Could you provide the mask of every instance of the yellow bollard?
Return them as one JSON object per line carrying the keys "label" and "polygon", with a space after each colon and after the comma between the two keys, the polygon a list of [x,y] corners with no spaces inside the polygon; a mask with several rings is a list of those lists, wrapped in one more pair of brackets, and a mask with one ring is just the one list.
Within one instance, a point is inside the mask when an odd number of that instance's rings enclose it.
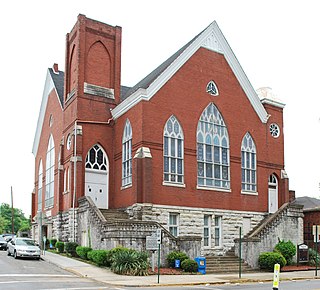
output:
{"label": "yellow bollard", "polygon": [[279,284],[280,268],[280,264],[275,264],[274,266],[274,270],[273,285],[273,290],[278,290],[279,288]]}

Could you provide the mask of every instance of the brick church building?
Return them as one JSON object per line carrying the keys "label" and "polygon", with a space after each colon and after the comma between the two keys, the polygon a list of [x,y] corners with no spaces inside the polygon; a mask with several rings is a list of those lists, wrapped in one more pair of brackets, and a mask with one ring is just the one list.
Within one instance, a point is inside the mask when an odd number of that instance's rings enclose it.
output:
{"label": "brick church building", "polygon": [[[143,238],[152,231],[149,227],[160,228],[171,241],[193,240],[202,254],[223,254],[233,246],[240,225],[246,234],[269,214],[277,211],[279,207],[289,201],[289,190],[284,161],[283,104],[275,98],[268,87],[255,91],[215,21],[211,24],[133,87],[126,87],[121,82],[121,27],[113,26],[79,15],[76,24],[66,38],[65,70],[60,71],[57,64],[48,69],[33,146],[33,153],[35,157],[35,187],[32,197],[33,236],[40,240],[43,235],[94,247],[109,247],[121,244],[138,248],[144,248]],[[131,224],[124,231],[118,220]],[[121,212],[127,215],[116,219],[114,215]],[[123,232],[130,232],[130,241],[124,236]]]}

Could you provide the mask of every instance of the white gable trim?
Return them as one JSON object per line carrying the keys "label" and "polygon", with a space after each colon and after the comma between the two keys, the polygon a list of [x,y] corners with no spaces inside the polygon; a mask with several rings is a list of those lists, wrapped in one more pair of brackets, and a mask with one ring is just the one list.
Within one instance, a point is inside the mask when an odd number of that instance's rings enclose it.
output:
{"label": "white gable trim", "polygon": [[42,130],[45,113],[47,106],[48,98],[49,94],[52,90],[54,88],[54,84],[50,74],[49,70],[48,68],[47,73],[42,99],[40,110],[38,120],[35,134],[34,139],[32,152],[36,158],[36,156],[39,144],[41,134]]}
{"label": "white gable trim", "polygon": [[150,100],[156,93],[189,59],[201,46],[211,50],[224,54],[227,61],[247,96],[253,107],[260,118],[261,122],[266,123],[268,118],[268,115],[260,100],[244,72],[241,66],[224,37],[216,22],[213,22],[171,63],[158,78],[153,81],[147,89],[140,89],[136,91],[111,111],[114,119],[117,119],[131,108],[142,100]]}

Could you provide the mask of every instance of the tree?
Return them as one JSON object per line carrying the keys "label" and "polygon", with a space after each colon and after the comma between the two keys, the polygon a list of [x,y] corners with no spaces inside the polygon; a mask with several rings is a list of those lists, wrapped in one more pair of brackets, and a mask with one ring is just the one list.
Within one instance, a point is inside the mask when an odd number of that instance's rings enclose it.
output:
{"label": "tree", "polygon": [[[11,223],[12,219],[12,210],[10,205],[3,202],[0,206],[0,233],[11,233],[12,231],[12,227]],[[25,228],[28,225],[30,228],[30,220],[25,217],[21,209],[14,208],[13,210],[14,222],[14,233],[17,233],[20,228],[23,227]]]}

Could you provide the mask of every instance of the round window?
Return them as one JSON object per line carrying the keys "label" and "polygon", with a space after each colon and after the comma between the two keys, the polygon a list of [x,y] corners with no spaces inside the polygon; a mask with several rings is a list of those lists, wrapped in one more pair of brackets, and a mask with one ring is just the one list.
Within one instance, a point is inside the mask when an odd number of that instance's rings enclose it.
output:
{"label": "round window", "polygon": [[69,134],[67,138],[66,145],[68,150],[70,150],[72,141],[71,134]]}
{"label": "round window", "polygon": [[270,129],[270,133],[274,138],[278,138],[280,135],[280,129],[278,125],[274,123],[272,123],[271,125],[270,123],[269,131]]}

